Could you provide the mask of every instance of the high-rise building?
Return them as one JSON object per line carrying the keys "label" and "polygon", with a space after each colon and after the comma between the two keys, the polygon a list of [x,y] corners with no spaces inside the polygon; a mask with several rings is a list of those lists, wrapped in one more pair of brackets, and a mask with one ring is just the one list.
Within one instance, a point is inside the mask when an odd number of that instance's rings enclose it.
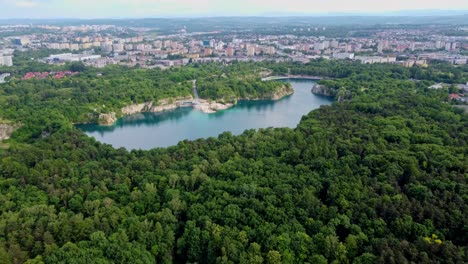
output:
{"label": "high-rise building", "polygon": [[[134,45],[134,49],[139,51],[143,51],[147,49],[146,48],[145,44],[136,44],[138,45]],[[164,42],[163,45],[164,47]]]}
{"label": "high-rise building", "polygon": [[116,52],[120,52],[124,51],[124,45],[122,44],[113,44],[113,51]]}
{"label": "high-rise building", "polygon": [[445,45],[445,50],[450,51],[451,51],[452,47],[452,44],[449,42],[448,41]]}
{"label": "high-rise building", "polygon": [[158,40],[157,40],[153,42],[153,46],[157,49],[163,48],[162,47],[162,41]]}
{"label": "high-rise building", "polygon": [[204,53],[205,56],[211,56],[213,54],[213,50],[210,48],[205,48]]}
{"label": "high-rise building", "polygon": [[381,42],[380,41],[377,45],[377,52],[382,53],[383,52],[384,44]]}
{"label": "high-rise building", "polygon": [[170,47],[172,42],[170,41],[172,40],[165,40],[164,42],[163,40],[162,47],[163,48],[169,48]]}
{"label": "high-rise building", "polygon": [[222,41],[221,41],[217,43],[216,48],[218,50],[222,50],[224,47],[225,43]]}
{"label": "high-rise building", "polygon": [[247,49],[247,56],[255,56],[256,49],[255,46],[248,46]]}
{"label": "high-rise building", "polygon": [[314,50],[323,50],[324,48],[325,47],[323,42],[316,42],[314,45]]}
{"label": "high-rise building", "polygon": [[457,46],[457,43],[455,42],[453,42],[451,46],[452,51],[453,50],[456,50]]}
{"label": "high-rise building", "polygon": [[106,43],[102,43],[101,46],[102,51],[107,52],[112,52],[113,48],[112,45]]}
{"label": "high-rise building", "polygon": [[339,44],[339,42],[337,40],[333,39],[330,43],[330,47],[333,48],[338,48]]}
{"label": "high-rise building", "polygon": [[275,47],[269,46],[271,47],[267,47],[264,51],[264,53],[271,55],[272,55],[276,54],[276,50]]}
{"label": "high-rise building", "polygon": [[226,50],[226,56],[229,57],[233,57],[234,55],[234,48],[232,47],[227,47]]}
{"label": "high-rise building", "polygon": [[15,40],[13,41],[15,45],[20,45],[24,46],[29,44],[30,42],[31,41],[27,38],[24,37],[20,38],[13,39]]}

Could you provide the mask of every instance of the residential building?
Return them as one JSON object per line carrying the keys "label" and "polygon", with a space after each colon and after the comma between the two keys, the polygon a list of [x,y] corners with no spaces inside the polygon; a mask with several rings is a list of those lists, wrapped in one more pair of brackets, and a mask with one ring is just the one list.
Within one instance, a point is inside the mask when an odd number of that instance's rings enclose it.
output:
{"label": "residential building", "polygon": [[12,58],[13,58],[12,56],[8,56],[4,55],[5,56],[0,56],[0,65],[7,66],[13,66],[13,62]]}
{"label": "residential building", "polygon": [[234,55],[234,48],[232,47],[227,47],[226,50],[226,56],[229,57],[233,57]]}
{"label": "residential building", "polygon": [[256,48],[255,46],[251,45],[252,46],[248,46],[247,49],[247,56],[255,56]]}

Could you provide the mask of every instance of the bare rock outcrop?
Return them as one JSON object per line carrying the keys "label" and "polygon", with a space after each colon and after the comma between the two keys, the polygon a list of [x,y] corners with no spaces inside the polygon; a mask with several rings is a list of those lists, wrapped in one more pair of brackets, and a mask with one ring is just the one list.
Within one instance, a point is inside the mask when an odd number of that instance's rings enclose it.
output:
{"label": "bare rock outcrop", "polygon": [[233,106],[233,104],[231,103],[225,103],[225,104],[213,101],[201,100],[203,99],[200,99],[198,104],[194,105],[194,109],[201,111],[205,113],[214,113],[217,111],[221,110],[225,110]]}
{"label": "bare rock outcrop", "polygon": [[153,102],[149,101],[150,102],[144,102],[146,103],[128,105],[128,106],[122,108],[121,110],[123,115],[130,115],[139,113],[144,112],[149,112],[153,105]]}
{"label": "bare rock outcrop", "polygon": [[332,89],[324,85],[316,84],[312,87],[312,93],[319,95],[327,96],[331,97],[335,96],[335,94],[336,92]]}
{"label": "bare rock outcrop", "polygon": [[104,114],[100,114],[99,117],[99,124],[102,125],[113,125],[117,120],[116,114],[115,112],[111,112],[111,113]]}
{"label": "bare rock outcrop", "polygon": [[4,124],[0,124],[0,141],[10,138],[12,133],[18,128],[20,127],[20,125],[14,124],[10,124],[2,123]]}

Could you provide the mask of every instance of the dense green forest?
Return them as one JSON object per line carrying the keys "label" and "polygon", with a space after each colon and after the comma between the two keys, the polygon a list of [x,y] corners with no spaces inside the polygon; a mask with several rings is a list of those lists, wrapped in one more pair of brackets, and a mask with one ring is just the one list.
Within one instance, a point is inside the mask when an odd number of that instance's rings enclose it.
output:
{"label": "dense green forest", "polygon": [[[10,71],[14,76],[10,81],[2,85],[0,91],[0,118],[24,123],[23,130],[40,131],[34,127],[50,124],[49,119],[55,122],[78,123],[97,122],[100,113],[114,112],[121,116],[121,108],[131,104],[152,101],[156,103],[161,99],[193,96],[192,85],[192,80],[196,79],[201,98],[225,101],[241,98],[267,97],[284,86],[284,82],[262,82],[259,73],[261,69],[258,65],[237,63],[229,66],[223,66],[222,64],[196,65],[179,68],[174,68],[165,71],[111,66],[101,69],[87,68],[80,64],[75,63],[60,67],[37,63],[28,64],[23,60],[19,66]],[[34,71],[56,71],[65,70],[79,71],[78,75],[57,79],[52,78],[23,80],[22,76],[27,72]]]}
{"label": "dense green forest", "polygon": [[[458,83],[468,81],[468,69],[443,66],[409,69],[391,65],[371,65],[317,60],[307,64],[275,63],[193,66],[166,71],[124,70],[117,67],[104,68],[97,77],[93,69],[87,69],[78,76],[63,80],[15,81],[0,86],[1,117],[23,123],[0,156],[0,263],[357,263],[468,263],[468,187],[468,116],[447,103],[448,91],[426,89],[435,81]],[[163,82],[182,83],[202,74],[219,76],[250,71],[257,68],[268,68],[277,73],[291,72],[335,78],[321,81],[339,92],[347,92],[349,100],[320,108],[303,117],[297,128],[248,130],[238,137],[226,132],[215,138],[181,142],[176,146],[145,151],[119,149],[97,142],[71,126],[90,103],[121,106],[116,102],[129,100],[138,101],[188,93],[190,85],[168,86]],[[75,105],[67,105],[63,99],[71,96]]]}

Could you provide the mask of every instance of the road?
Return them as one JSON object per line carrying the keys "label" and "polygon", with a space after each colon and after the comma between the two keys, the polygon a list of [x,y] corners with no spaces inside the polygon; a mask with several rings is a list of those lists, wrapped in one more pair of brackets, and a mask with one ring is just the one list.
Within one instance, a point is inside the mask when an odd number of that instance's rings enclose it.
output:
{"label": "road", "polygon": [[198,102],[199,98],[199,97],[196,84],[197,80],[193,80],[192,83],[193,83],[193,87],[194,101],[197,102]]}

